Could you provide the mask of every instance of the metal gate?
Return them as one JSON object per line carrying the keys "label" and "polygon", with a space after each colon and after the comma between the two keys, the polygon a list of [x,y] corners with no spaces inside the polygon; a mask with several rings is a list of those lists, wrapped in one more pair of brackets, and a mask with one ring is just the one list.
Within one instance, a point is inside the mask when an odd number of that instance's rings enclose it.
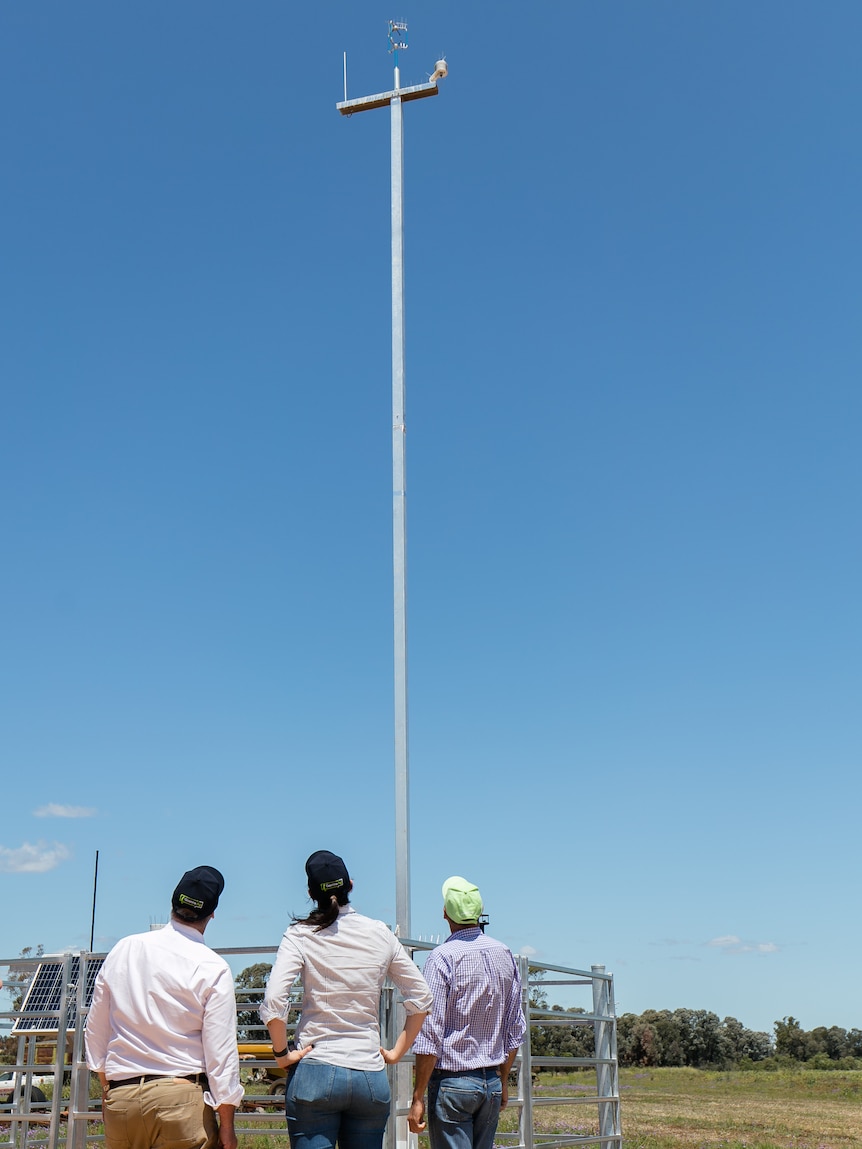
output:
{"label": "metal gate", "polygon": [[[622,1146],[613,977],[597,964],[588,971],[544,963],[531,963],[519,956],[527,1036],[515,1062],[508,1109],[516,1118],[503,1119],[495,1143],[508,1149],[551,1149],[574,1145]],[[103,1141],[99,1090],[85,1063],[83,1032],[93,984],[105,954],[83,953],[0,960],[0,967],[33,975],[20,1008],[0,1013],[0,1020],[16,1039],[16,1062],[0,1068],[15,1075],[8,1103],[0,1095],[0,1149],[84,1149]],[[242,1061],[246,1097],[236,1121],[239,1140],[286,1131],[275,1062],[261,1055]],[[406,1117],[413,1092],[410,1058],[391,1069],[392,1111],[387,1130],[387,1149],[415,1146],[417,1139],[407,1132]],[[558,1027],[592,1027],[595,1051],[589,1056],[545,1056],[534,1052],[537,1033]],[[555,986],[586,995],[587,1009],[580,1005],[577,1012],[541,1008],[531,1003],[531,989]],[[381,1039],[391,1046],[401,1027],[403,1015],[395,988],[387,987],[381,999]],[[578,1081],[570,1090],[544,1087],[542,1070],[578,1070]],[[273,959],[275,947],[217,949],[227,958]],[[405,939],[404,946],[419,964],[431,944]],[[263,989],[242,991],[239,1009],[255,1009]],[[559,1112],[577,1113],[580,1126],[558,1119]],[[46,1092],[33,1082],[50,1085],[50,1098],[42,1100]],[[260,1027],[260,1040],[266,1042],[266,1029]],[[545,1121],[543,1113],[554,1113],[554,1120]],[[506,1131],[506,1122],[517,1127]]]}

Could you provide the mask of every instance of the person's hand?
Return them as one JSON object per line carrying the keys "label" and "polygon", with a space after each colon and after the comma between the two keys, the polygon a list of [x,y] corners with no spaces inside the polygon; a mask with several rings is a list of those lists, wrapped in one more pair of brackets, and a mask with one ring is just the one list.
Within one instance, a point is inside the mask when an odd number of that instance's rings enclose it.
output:
{"label": "person's hand", "polygon": [[508,1101],[508,1075],[504,1076],[501,1076],[502,1093],[501,1102],[501,1110],[506,1108]]}
{"label": "person's hand", "polygon": [[380,1051],[385,1063],[388,1065],[392,1065],[396,1064],[400,1061],[402,1054],[394,1047],[391,1049],[387,1049],[381,1046]]}
{"label": "person's hand", "polygon": [[418,1134],[424,1132],[426,1128],[427,1123],[425,1119],[425,1106],[424,1099],[419,1098],[413,1101],[408,1114],[408,1127],[411,1133]]}
{"label": "person's hand", "polygon": [[309,1045],[300,1049],[289,1050],[281,1057],[276,1059],[276,1063],[281,1069],[289,1068],[297,1063],[304,1057],[313,1051],[313,1046]]}
{"label": "person's hand", "polygon": [[219,1130],[219,1143],[220,1149],[237,1149],[237,1138],[235,1130],[233,1126],[228,1127],[225,1123],[220,1123]]}

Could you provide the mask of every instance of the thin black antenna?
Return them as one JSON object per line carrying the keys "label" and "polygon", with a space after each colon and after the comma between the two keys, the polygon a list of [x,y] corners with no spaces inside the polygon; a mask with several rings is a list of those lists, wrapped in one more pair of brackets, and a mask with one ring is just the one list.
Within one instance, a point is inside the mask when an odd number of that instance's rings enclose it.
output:
{"label": "thin black antenna", "polygon": [[95,862],[92,909],[91,926],[89,952],[93,952],[95,919],[96,909],[96,899],[98,876],[99,852],[100,851],[96,850],[95,857]]}

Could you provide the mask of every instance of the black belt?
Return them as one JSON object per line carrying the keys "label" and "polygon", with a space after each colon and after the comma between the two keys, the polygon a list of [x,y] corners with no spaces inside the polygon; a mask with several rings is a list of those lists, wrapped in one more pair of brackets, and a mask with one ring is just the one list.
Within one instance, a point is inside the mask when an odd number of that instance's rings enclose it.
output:
{"label": "black belt", "polygon": [[152,1081],[176,1079],[187,1080],[208,1088],[208,1080],[205,1073],[195,1073],[186,1075],[176,1074],[165,1075],[157,1074],[143,1075],[126,1079],[108,1081],[108,1088],[137,1085]]}
{"label": "black belt", "polygon": [[436,1069],[432,1071],[432,1075],[440,1077],[465,1076],[499,1076],[499,1066],[491,1066],[489,1067],[482,1067],[459,1070],[440,1070]]}

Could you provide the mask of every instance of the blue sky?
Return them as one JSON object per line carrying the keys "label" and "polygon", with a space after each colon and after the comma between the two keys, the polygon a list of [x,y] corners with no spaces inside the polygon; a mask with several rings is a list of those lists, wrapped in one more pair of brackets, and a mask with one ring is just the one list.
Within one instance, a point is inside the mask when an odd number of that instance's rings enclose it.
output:
{"label": "blue sky", "polygon": [[[344,50],[352,97],[390,88],[387,19],[407,19],[411,48],[401,57],[403,83],[423,82],[443,52],[451,68],[438,97],[405,108],[408,510],[413,934],[438,932],[442,879],[461,872],[481,885],[496,936],[547,961],[613,970],[619,1009],[703,1007],[763,1030],[788,1013],[804,1025],[862,1026],[857,900],[860,748],[860,402],[862,11],[856,2],[551,2],[540,15],[513,3],[296,4],[215,0],[149,5],[6,1],[0,13],[2,142],[2,656],[1,957],[41,942],[48,951],[88,944],[94,856],[100,850],[97,946],[163,918],[178,875],[201,862],[220,866],[229,884],[208,938],[213,945],[273,945],[303,899],[303,859],[318,847],[342,852],[356,881],[356,906],[394,920],[392,713],[388,114],[339,117]],[[825,970],[842,989],[823,997]]]}

